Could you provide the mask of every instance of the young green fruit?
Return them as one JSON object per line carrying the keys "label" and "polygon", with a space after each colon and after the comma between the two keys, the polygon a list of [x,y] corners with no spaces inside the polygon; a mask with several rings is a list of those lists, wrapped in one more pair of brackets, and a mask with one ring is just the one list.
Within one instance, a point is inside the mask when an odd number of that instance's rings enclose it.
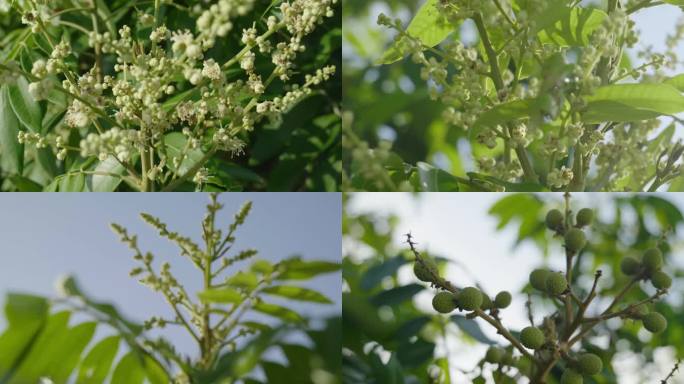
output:
{"label": "young green fruit", "polygon": [[534,288],[540,291],[546,291],[546,280],[550,273],[550,271],[543,269],[535,269],[530,273],[529,278],[530,285]]}
{"label": "young green fruit", "polygon": [[498,347],[490,347],[487,351],[485,357],[485,361],[486,361],[493,364],[500,364],[505,354],[504,350]]}
{"label": "young green fruit", "polygon": [[577,363],[577,367],[580,373],[588,376],[595,375],[602,371],[603,366],[602,361],[599,356],[591,353],[584,353],[578,356]]}
{"label": "young green fruit", "polygon": [[545,282],[546,290],[549,294],[554,295],[558,295],[566,291],[567,287],[567,282],[564,275],[558,272],[554,272],[549,274]]}
{"label": "young green fruit", "polygon": [[642,317],[642,323],[644,327],[649,331],[653,333],[658,333],[663,331],[667,326],[667,320],[660,314],[656,312],[652,312]]}
{"label": "young green fruit", "polygon": [[642,318],[650,312],[649,308],[645,304],[641,304],[633,308],[630,311],[634,318]]}
{"label": "young green fruit", "polygon": [[658,289],[667,289],[671,287],[672,281],[670,276],[664,272],[660,271],[655,271],[651,277],[651,282],[654,287]]}
{"label": "young green fruit", "polygon": [[502,291],[497,294],[494,301],[494,304],[497,308],[502,309],[507,307],[511,304],[512,298],[511,294],[510,293],[506,291]]}
{"label": "young green fruit", "polygon": [[552,230],[557,230],[563,227],[564,215],[557,209],[553,209],[547,213],[545,220],[547,227]]}
{"label": "young green fruit", "polygon": [[583,231],[577,228],[572,228],[566,232],[565,237],[565,244],[566,248],[571,252],[576,252],[582,249],[586,244],[586,239],[585,235]]}
{"label": "young green fruit", "polygon": [[577,226],[582,227],[589,225],[590,225],[593,220],[593,218],[594,214],[592,209],[587,208],[583,208],[577,213],[576,218],[576,222]]}
{"label": "young green fruit", "polygon": [[433,307],[437,312],[444,313],[449,313],[456,309],[456,305],[453,294],[449,292],[441,291],[436,294],[433,298],[432,303]]}
{"label": "young green fruit", "polygon": [[643,256],[642,263],[648,273],[652,273],[658,270],[662,267],[663,263],[663,259],[662,254],[659,249],[655,248],[651,248],[646,251]]}
{"label": "young green fruit", "polygon": [[626,275],[632,276],[638,274],[641,268],[641,264],[635,257],[627,256],[622,259],[620,266],[621,271]]}
{"label": "young green fruit", "polygon": [[422,258],[423,263],[415,260],[414,267],[414,273],[417,278],[422,281],[427,282],[431,282],[434,278],[433,276],[437,274],[437,266],[435,262],[427,257]]}
{"label": "young green fruit", "polygon": [[467,287],[462,289],[458,297],[458,304],[463,310],[470,311],[480,308],[483,302],[483,296],[480,290],[474,287]]}
{"label": "young green fruit", "polygon": [[481,305],[480,308],[484,310],[494,309],[494,304],[489,296],[483,293],[482,296],[483,300]]}
{"label": "young green fruit", "polygon": [[513,366],[516,362],[513,356],[512,351],[505,351],[505,352],[504,356],[503,356],[500,364],[506,366]]}
{"label": "young green fruit", "polygon": [[563,384],[581,384],[583,383],[583,379],[582,375],[570,369],[566,369],[563,373],[561,377],[560,383]]}
{"label": "young green fruit", "polygon": [[530,326],[523,329],[520,334],[521,343],[526,347],[532,349],[537,349],[544,344],[544,335],[542,331],[536,327]]}

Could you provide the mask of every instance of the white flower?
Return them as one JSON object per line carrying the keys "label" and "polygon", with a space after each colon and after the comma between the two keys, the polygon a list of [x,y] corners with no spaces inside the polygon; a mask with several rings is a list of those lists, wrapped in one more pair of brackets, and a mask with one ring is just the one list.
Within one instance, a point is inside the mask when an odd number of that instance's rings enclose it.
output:
{"label": "white flower", "polygon": [[218,63],[217,63],[212,59],[205,61],[203,66],[202,75],[212,80],[219,80],[222,74],[221,69]]}
{"label": "white flower", "polygon": [[254,53],[250,51],[245,54],[240,61],[240,65],[242,69],[248,72],[250,72],[254,69],[254,65],[255,55]]}

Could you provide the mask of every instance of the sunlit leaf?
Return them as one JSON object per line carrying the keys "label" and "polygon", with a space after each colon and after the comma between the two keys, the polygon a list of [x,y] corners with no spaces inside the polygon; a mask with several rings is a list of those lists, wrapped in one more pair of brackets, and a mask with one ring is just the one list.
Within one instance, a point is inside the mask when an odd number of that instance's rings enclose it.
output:
{"label": "sunlit leaf", "polygon": [[198,297],[204,302],[227,303],[238,303],[242,301],[242,295],[237,291],[233,289],[229,288],[219,288],[215,289],[208,289],[198,293]]}
{"label": "sunlit leaf", "polygon": [[307,288],[292,286],[271,286],[261,290],[265,293],[277,296],[279,296],[295,300],[322,303],[332,303],[332,301],[322,294],[316,291]]}
{"label": "sunlit leaf", "polygon": [[622,122],[637,121],[655,118],[661,115],[669,115],[684,111],[684,97],[673,85],[653,83],[651,84],[617,84],[605,86],[598,88],[595,93],[587,98],[588,104],[587,109],[582,116],[583,122],[596,123],[607,121]]}
{"label": "sunlit leaf", "polygon": [[[416,14],[410,23],[406,31],[410,36],[419,39],[423,45],[430,47],[437,45],[447,37],[454,29],[440,12],[437,7],[439,0],[427,0]],[[400,60],[407,52],[407,42],[404,37],[393,43],[383,54],[378,61],[379,64],[389,64]]]}

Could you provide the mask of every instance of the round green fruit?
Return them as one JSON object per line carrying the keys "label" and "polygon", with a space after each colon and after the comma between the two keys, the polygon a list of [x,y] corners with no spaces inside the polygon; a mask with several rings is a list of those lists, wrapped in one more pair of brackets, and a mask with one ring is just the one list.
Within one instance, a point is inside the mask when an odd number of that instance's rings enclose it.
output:
{"label": "round green fruit", "polygon": [[652,275],[650,279],[653,286],[658,289],[666,289],[670,288],[672,284],[672,280],[670,276],[664,272],[660,271],[655,271]]}
{"label": "round green fruit", "polygon": [[558,272],[554,272],[549,274],[545,282],[546,290],[549,294],[554,295],[558,295],[566,291],[567,287],[567,282],[564,275]]}
{"label": "round green fruit", "polygon": [[512,298],[511,294],[507,291],[502,291],[497,294],[494,301],[494,304],[497,308],[502,309],[507,307],[511,304]]}
{"label": "round green fruit", "polygon": [[483,300],[481,305],[480,308],[484,310],[494,309],[494,304],[489,296],[483,293],[482,296]]}
{"label": "round green fruit", "polygon": [[663,259],[662,254],[659,249],[655,248],[651,248],[646,251],[643,256],[642,263],[648,273],[652,273],[658,270],[662,267],[663,263]]}
{"label": "round green fruit", "polygon": [[635,316],[639,318],[643,318],[642,317],[647,315],[650,311],[646,304],[641,304],[637,306],[632,308],[631,313]]}
{"label": "round green fruit", "polygon": [[620,268],[623,273],[627,275],[634,275],[638,274],[641,268],[641,263],[634,257],[630,256],[626,256],[621,260]]}
{"label": "round green fruit", "polygon": [[566,232],[565,237],[565,245],[568,250],[572,252],[576,252],[582,249],[586,244],[586,239],[585,235],[583,231],[577,228],[572,228]]}
{"label": "round green fruit", "polygon": [[546,280],[550,273],[550,271],[543,269],[535,269],[530,273],[529,278],[530,285],[534,288],[540,291],[546,291]]}
{"label": "round green fruit", "polygon": [[508,366],[513,366],[516,362],[513,356],[513,355],[512,351],[508,350],[510,351],[505,351],[505,353],[501,361],[501,365]]}
{"label": "round green fruit", "polygon": [[576,218],[576,222],[577,226],[583,227],[589,225],[590,225],[593,220],[594,213],[592,209],[587,208],[583,208],[577,213]]}
{"label": "round green fruit", "polygon": [[559,210],[553,209],[547,213],[545,220],[546,225],[549,229],[553,230],[557,230],[563,227],[564,216]]}
{"label": "round green fruit", "polygon": [[520,334],[520,338],[523,345],[528,348],[533,349],[537,349],[544,344],[544,335],[542,331],[536,327],[530,326],[523,329]]}
{"label": "round green fruit", "polygon": [[570,369],[566,369],[563,373],[561,377],[560,383],[563,384],[581,384],[583,383],[583,379],[582,375]]}
{"label": "round green fruit", "polygon": [[456,304],[453,295],[449,292],[441,291],[436,294],[433,298],[432,303],[433,307],[437,312],[444,313],[449,313],[456,309]]}
{"label": "round green fruit", "polygon": [[432,260],[425,257],[422,258],[423,264],[419,261],[415,261],[413,269],[416,277],[420,280],[426,282],[431,282],[434,280],[434,276],[437,275],[437,264]]}
{"label": "round green fruit", "polygon": [[474,287],[466,287],[460,291],[458,298],[458,303],[460,307],[464,310],[468,311],[472,311],[480,308],[483,302],[483,295],[480,290]]}
{"label": "round green fruit", "polygon": [[486,361],[490,363],[497,364],[501,363],[502,360],[505,354],[504,350],[498,347],[490,347],[487,351],[486,353],[485,360]]}
{"label": "round green fruit", "polygon": [[600,357],[594,354],[590,353],[584,353],[578,356],[577,363],[577,367],[580,373],[588,376],[595,375],[602,371],[603,367],[602,361]]}
{"label": "round green fruit", "polygon": [[667,326],[667,321],[664,316],[656,312],[652,312],[642,317],[642,323],[644,327],[649,331],[653,333],[658,333],[663,331]]}

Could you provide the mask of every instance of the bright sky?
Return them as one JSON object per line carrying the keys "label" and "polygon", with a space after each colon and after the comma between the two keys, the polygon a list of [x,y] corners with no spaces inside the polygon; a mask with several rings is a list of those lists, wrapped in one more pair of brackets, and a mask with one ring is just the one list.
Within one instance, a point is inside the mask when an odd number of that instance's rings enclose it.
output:
{"label": "bright sky", "polygon": [[[403,234],[411,231],[421,248],[447,257],[465,266],[467,270],[455,267],[447,272],[451,280],[462,286],[469,285],[477,280],[488,293],[493,294],[502,290],[511,290],[513,294],[513,304],[503,312],[504,324],[514,329],[519,329],[528,325],[524,304],[526,297],[515,292],[526,283],[529,271],[542,264],[541,254],[534,245],[523,243],[518,249],[511,249],[517,234],[512,227],[500,232],[496,231],[496,220],[487,213],[492,204],[502,198],[504,194],[490,193],[420,193],[416,199],[413,194],[391,193],[354,194],[350,207],[353,212],[372,211],[383,214],[393,213],[400,218],[393,244],[398,249],[405,247]],[[639,374],[654,377],[664,377],[673,366],[672,349],[660,348],[656,354],[658,365],[654,371],[642,370],[643,365],[634,354],[625,353],[613,363],[616,370],[621,376],[619,382],[625,384],[635,384],[649,381],[639,381]],[[486,347],[455,342],[449,345],[453,364],[459,368],[470,370],[485,353]],[[610,206],[611,195],[603,193],[575,194],[573,205],[584,207]],[[431,307],[431,293],[425,292],[413,299],[419,308],[434,313]],[[550,262],[553,267],[561,270],[564,258],[555,257],[561,250],[559,244],[551,250]],[[410,266],[405,266],[400,272],[402,284],[417,281],[413,275]],[[502,340],[486,323],[481,322],[481,327],[492,340]],[[684,209],[684,196],[668,193],[668,198]],[[561,193],[549,198],[562,205]],[[684,374],[680,374],[674,383],[684,383]],[[672,292],[680,292],[675,282]],[[611,209],[603,209],[601,213],[610,213]],[[639,337],[648,337],[645,333]],[[675,300],[682,300],[680,295]]]}
{"label": "bright sky", "polygon": [[[152,251],[161,260],[170,260],[173,271],[181,282],[193,282],[185,286],[193,290],[201,285],[201,275],[187,260],[179,256],[174,245],[158,237],[156,231],[139,219],[139,213],[144,211],[158,217],[172,229],[201,241],[200,226],[208,196],[200,193],[148,194],[58,194],[7,194],[0,196],[0,262],[0,294],[10,291],[32,292],[43,295],[54,295],[54,283],[64,274],[73,274],[78,278],[85,292],[99,299],[114,302],[127,316],[141,321],[152,315],[164,315],[170,319],[170,311],[162,299],[128,276],[129,270],[135,266],[130,250],[118,241],[117,236],[109,229],[109,223],[116,222],[128,228],[130,233],[139,234],[140,249]],[[236,234],[235,250],[256,248],[262,258],[274,261],[299,253],[305,259],[340,260],[341,226],[341,196],[337,193],[227,193],[218,198],[225,206],[216,223],[224,229],[232,222],[233,214],[248,200],[253,201],[252,213]],[[339,272],[318,277],[304,284],[321,292],[334,301],[334,305],[311,305],[288,302],[287,306],[302,314],[319,318],[341,313],[341,276]],[[183,351],[194,353],[194,347],[189,336],[182,332],[170,332],[165,332]]]}

